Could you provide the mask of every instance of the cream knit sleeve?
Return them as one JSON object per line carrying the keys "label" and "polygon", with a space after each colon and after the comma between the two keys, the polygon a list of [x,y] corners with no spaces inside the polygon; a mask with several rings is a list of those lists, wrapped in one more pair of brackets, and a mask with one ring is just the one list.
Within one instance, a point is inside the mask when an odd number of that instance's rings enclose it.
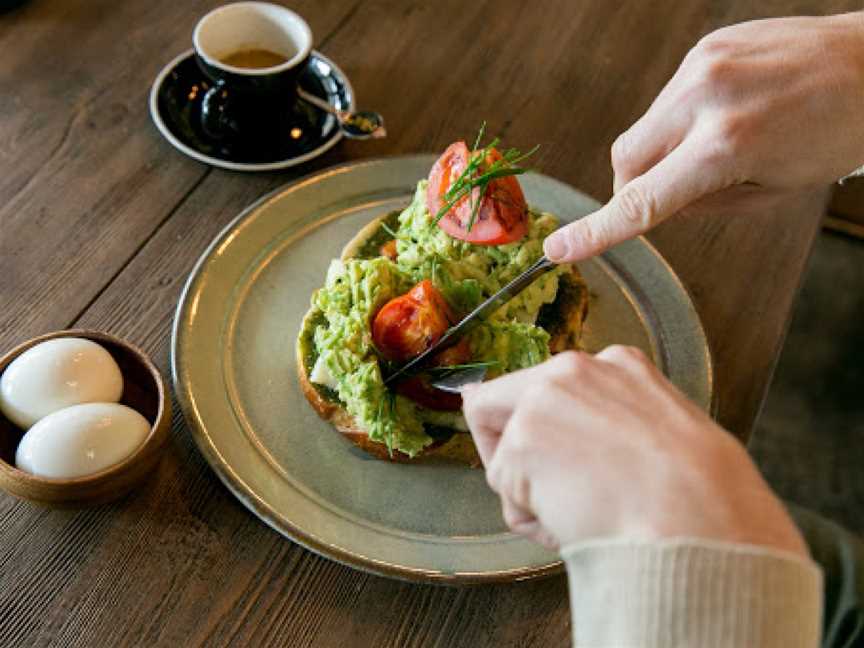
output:
{"label": "cream knit sleeve", "polygon": [[820,644],[823,599],[821,569],[813,562],[785,552],[760,547],[685,538],[659,542],[627,541],[591,541],[568,546],[560,552],[568,571],[574,646],[627,648],[631,647],[814,648]]}

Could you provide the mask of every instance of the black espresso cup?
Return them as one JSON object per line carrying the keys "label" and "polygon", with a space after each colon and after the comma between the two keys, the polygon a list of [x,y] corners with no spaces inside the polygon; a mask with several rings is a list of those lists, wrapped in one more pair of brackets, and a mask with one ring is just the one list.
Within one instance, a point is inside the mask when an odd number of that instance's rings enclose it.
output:
{"label": "black espresso cup", "polygon": [[308,25],[298,14],[284,7],[264,2],[239,2],[220,7],[205,15],[194,28],[193,41],[197,63],[213,83],[201,102],[201,127],[208,137],[219,142],[222,148],[245,157],[265,156],[274,151],[284,151],[287,144],[302,145],[314,119],[314,111],[297,98],[297,80],[308,64],[312,47],[312,34]]}

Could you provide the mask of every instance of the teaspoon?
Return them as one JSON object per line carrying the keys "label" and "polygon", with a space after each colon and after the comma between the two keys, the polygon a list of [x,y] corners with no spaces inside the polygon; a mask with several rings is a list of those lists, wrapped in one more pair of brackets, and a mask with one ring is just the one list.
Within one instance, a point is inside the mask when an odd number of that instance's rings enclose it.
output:
{"label": "teaspoon", "polygon": [[349,138],[362,140],[371,138],[378,139],[386,136],[386,131],[382,114],[372,111],[348,111],[336,109],[328,102],[304,90],[298,86],[297,91],[298,96],[301,100],[335,116],[344,135]]}

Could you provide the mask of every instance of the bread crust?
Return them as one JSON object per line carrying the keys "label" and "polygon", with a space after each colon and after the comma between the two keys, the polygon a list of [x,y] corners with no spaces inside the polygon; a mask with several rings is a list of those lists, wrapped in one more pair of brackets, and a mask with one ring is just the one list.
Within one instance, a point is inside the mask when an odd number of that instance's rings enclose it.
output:
{"label": "bread crust", "polygon": [[[390,451],[385,444],[371,440],[368,435],[340,403],[325,397],[308,378],[313,368],[306,364],[308,340],[304,343],[303,335],[313,327],[311,321],[319,312],[313,306],[306,314],[301,325],[301,333],[296,345],[296,367],[301,390],[312,407],[320,417],[334,426],[345,438],[365,452],[379,459],[401,463],[456,462],[478,467],[482,465],[475,445],[469,433],[457,431],[447,440],[434,442],[425,448],[413,458],[397,450]],[[575,348],[573,343],[581,334],[581,326],[587,312],[588,291],[578,270],[573,265],[571,274],[566,276],[570,290],[567,305],[568,311],[562,318],[570,323],[552,334],[550,348],[557,352],[566,348]],[[376,234],[385,215],[373,220],[358,231],[342,250],[341,260],[345,261],[356,256],[367,241]]]}
{"label": "bread crust", "polygon": [[357,232],[354,237],[347,242],[342,251],[340,257],[342,261],[346,261],[357,256],[364,244],[376,234],[386,216],[386,215],[375,218]]}

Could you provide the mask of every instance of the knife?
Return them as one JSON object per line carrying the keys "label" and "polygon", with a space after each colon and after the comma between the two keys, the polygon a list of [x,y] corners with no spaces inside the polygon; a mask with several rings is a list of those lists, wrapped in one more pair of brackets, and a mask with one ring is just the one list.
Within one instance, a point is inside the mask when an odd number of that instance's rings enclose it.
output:
{"label": "knife", "polygon": [[531,266],[478,306],[469,314],[455,325],[448,329],[442,337],[428,349],[388,376],[384,380],[385,387],[390,385],[414,371],[421,368],[432,356],[454,344],[466,333],[527,287],[537,278],[554,267],[555,263],[543,256]]}

